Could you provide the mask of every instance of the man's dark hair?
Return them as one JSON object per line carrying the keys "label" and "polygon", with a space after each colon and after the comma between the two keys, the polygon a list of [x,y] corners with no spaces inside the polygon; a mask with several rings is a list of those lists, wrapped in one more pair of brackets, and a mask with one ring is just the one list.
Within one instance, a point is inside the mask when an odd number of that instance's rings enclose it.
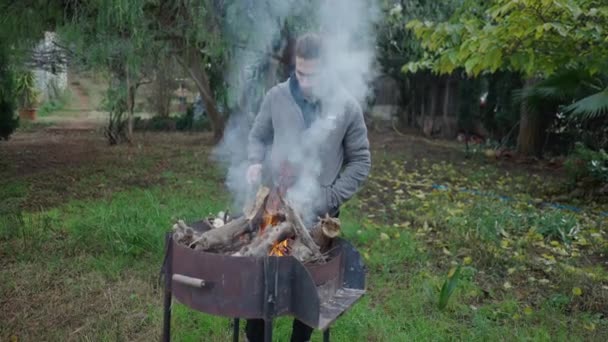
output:
{"label": "man's dark hair", "polygon": [[296,57],[299,57],[305,59],[316,59],[321,57],[321,39],[318,34],[312,33],[306,33],[299,37],[296,42],[295,53]]}

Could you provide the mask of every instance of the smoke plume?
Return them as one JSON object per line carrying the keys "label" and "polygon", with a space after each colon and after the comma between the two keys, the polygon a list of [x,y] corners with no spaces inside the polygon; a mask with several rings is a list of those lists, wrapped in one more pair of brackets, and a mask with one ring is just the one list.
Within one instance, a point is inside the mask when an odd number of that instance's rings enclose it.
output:
{"label": "smoke plume", "polygon": [[[261,98],[256,92],[265,87],[270,87],[282,80],[271,80],[271,84],[251,84],[248,80],[254,79],[253,75],[263,69],[278,67],[268,62],[267,56],[275,50],[281,27],[290,16],[299,15],[304,11],[309,22],[314,26],[311,31],[319,33],[324,42],[324,54],[322,58],[321,84],[334,90],[341,87],[363,107],[370,92],[370,83],[374,75],[375,49],[375,38],[374,25],[380,13],[375,0],[319,0],[317,6],[311,6],[309,2],[290,0],[268,1],[249,1],[252,15],[256,16],[255,25],[245,46],[237,50],[229,71],[230,93],[240,104],[241,112],[232,115],[227,124],[223,140],[214,151],[214,157],[226,167],[226,185],[233,196],[235,210],[239,211],[248,197],[253,196],[255,191],[248,186],[245,175],[248,166],[247,155],[248,134],[258,109],[259,103],[250,99]],[[317,178],[321,171],[320,150],[342,112],[347,96],[334,96],[341,93],[320,88],[315,95],[322,99],[325,115],[316,120],[300,139],[289,146],[281,146],[283,153],[299,173],[296,183],[288,190],[288,198],[304,216],[305,223],[309,224],[315,219],[313,210],[315,202],[323,195]],[[324,96],[329,93],[335,94],[330,97]],[[261,81],[268,82],[267,78]]]}

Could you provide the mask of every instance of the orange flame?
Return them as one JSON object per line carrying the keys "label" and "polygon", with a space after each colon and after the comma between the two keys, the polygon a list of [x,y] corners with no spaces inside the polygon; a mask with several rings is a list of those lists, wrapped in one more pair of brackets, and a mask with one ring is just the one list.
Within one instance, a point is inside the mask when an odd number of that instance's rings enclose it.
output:
{"label": "orange flame", "polygon": [[270,253],[269,251],[269,256],[284,256],[289,255],[290,251],[289,241],[290,240],[286,239],[285,240],[275,243],[271,249]]}
{"label": "orange flame", "polygon": [[279,223],[279,215],[273,214],[267,210],[264,213],[260,227],[260,234],[263,234],[266,228],[276,225]]}

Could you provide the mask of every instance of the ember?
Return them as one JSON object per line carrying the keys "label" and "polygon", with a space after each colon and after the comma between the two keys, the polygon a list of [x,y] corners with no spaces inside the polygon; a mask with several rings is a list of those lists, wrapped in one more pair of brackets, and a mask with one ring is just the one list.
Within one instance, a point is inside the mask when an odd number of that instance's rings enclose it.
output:
{"label": "ember", "polygon": [[267,210],[266,210],[263,216],[262,222],[260,226],[260,234],[264,233],[265,229],[271,226],[276,226],[280,221],[280,215],[276,214],[273,215],[272,213]]}
{"label": "ember", "polygon": [[286,256],[290,255],[291,250],[290,241],[289,239],[285,239],[285,240],[275,243],[272,248],[269,254],[269,256]]}

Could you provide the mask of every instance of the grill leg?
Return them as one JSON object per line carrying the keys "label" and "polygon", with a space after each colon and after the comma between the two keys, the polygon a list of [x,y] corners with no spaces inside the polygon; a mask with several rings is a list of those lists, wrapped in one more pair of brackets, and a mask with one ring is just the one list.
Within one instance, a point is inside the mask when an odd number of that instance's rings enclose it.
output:
{"label": "grill leg", "polygon": [[169,342],[170,340],[170,332],[171,310],[171,294],[170,290],[166,290],[165,292],[164,299],[164,313],[163,336],[163,341],[165,342]]}
{"label": "grill leg", "polygon": [[272,330],[273,324],[272,319],[270,319],[264,321],[264,342],[272,342]]}
{"label": "grill leg", "polygon": [[330,330],[328,327],[325,331],[324,329],[323,336],[323,342],[329,342],[330,340]]}
{"label": "grill leg", "polygon": [[163,342],[169,342],[171,338],[171,333],[170,329],[171,317],[172,291],[171,292],[172,271],[171,266],[172,262],[171,257],[172,250],[171,252],[172,237],[171,233],[167,233],[166,238],[166,252],[164,276],[165,283],[164,286],[164,311],[163,334]]}
{"label": "grill leg", "polygon": [[233,324],[233,342],[238,342],[239,340],[239,330],[240,322],[239,318],[235,318]]}

